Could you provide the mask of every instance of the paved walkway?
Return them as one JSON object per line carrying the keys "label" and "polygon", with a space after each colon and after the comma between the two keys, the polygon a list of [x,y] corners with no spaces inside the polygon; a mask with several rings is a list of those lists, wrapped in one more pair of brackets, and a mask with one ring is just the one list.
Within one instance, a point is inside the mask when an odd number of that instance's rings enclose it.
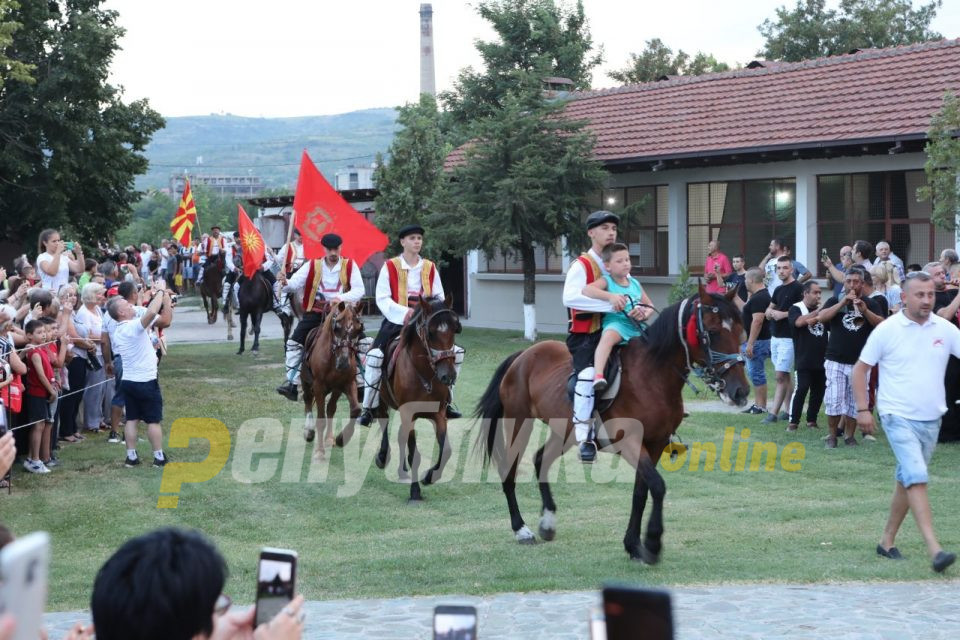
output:
{"label": "paved walkway", "polygon": [[[960,635],[960,613],[956,612],[960,596],[960,581],[934,578],[924,583],[865,583],[793,586],[783,585],[749,585],[673,588],[673,610],[677,640],[789,638],[794,639],[842,638],[848,640],[957,639]],[[477,607],[479,638],[511,638],[588,639],[588,610],[599,603],[599,594],[594,592],[503,594],[484,597],[452,596],[409,598],[389,600],[342,600],[306,603],[305,640],[341,638],[430,639],[432,612],[436,604],[467,604]],[[52,639],[59,640],[74,621],[89,621],[88,612],[65,612],[46,615]]]}

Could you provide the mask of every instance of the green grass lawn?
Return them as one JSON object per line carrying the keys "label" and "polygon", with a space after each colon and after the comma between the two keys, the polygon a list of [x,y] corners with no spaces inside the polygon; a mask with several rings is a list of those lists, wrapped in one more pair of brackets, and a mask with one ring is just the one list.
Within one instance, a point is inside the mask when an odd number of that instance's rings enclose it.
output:
{"label": "green grass lawn", "polygon": [[[61,450],[62,467],[46,477],[17,473],[13,496],[0,495],[0,518],[17,533],[50,530],[54,543],[49,610],[86,607],[96,569],[125,539],[160,526],[198,527],[218,544],[232,571],[226,591],[238,602],[253,601],[257,552],[262,545],[292,548],[300,552],[300,589],[310,599],[404,596],[426,594],[592,589],[608,579],[670,585],[734,582],[800,582],[934,579],[912,519],[905,524],[898,545],[908,560],[898,563],[878,560],[873,552],[887,513],[894,463],[885,440],[856,448],[823,449],[820,432],[785,433],[782,424],[763,426],[756,416],[694,413],[679,429],[684,443],[713,442],[719,451],[725,427],[751,428],[750,442],[801,443],[806,451],[799,471],[741,471],[663,471],[668,485],[662,563],[650,568],[628,561],[621,542],[629,513],[632,471],[621,467],[617,458],[605,455],[593,468],[584,468],[570,452],[557,467],[558,536],[554,542],[525,547],[514,542],[500,485],[478,472],[470,423],[464,419],[450,429],[457,453],[442,483],[425,489],[425,503],[407,506],[408,487],[396,481],[396,445],[386,474],[367,463],[375,447],[369,430],[359,430],[349,449],[334,451],[330,463],[312,470],[326,479],[310,483],[310,452],[303,449],[301,409],[273,392],[283,375],[280,341],[265,341],[260,357],[234,355],[235,344],[173,346],[160,371],[166,406],[165,431],[179,417],[208,417],[223,421],[234,436],[246,420],[261,419],[260,446],[287,452],[255,455],[252,462],[239,462],[233,451],[223,471],[210,482],[182,485],[178,509],[157,509],[161,472],[148,466],[125,470],[123,445],[107,444],[103,435]],[[461,408],[471,409],[500,360],[525,344],[513,333],[467,329],[461,338],[468,359],[458,392]],[[933,459],[931,496],[937,529],[946,548],[960,548],[960,447],[942,445]],[[541,504],[529,463],[517,494],[527,522],[535,529]],[[208,453],[206,441],[194,440],[188,449],[167,449],[175,461],[202,461]],[[432,430],[426,422],[418,430],[421,449],[433,448]],[[250,469],[268,479],[249,484]],[[139,454],[149,461],[149,446],[141,441]],[[357,469],[367,472],[361,485]]]}

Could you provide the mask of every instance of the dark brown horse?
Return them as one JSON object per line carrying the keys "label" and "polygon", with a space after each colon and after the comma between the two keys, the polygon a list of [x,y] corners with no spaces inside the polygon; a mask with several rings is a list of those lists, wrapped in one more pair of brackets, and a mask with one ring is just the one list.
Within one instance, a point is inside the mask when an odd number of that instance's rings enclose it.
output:
{"label": "dark brown horse", "polygon": [[[314,457],[321,460],[324,456],[324,444],[332,444],[333,418],[340,395],[347,395],[351,419],[356,419],[360,412],[356,377],[357,371],[357,341],[364,327],[357,311],[353,305],[341,301],[326,311],[326,317],[323,324],[311,332],[306,341],[308,347],[301,370],[304,407],[306,418],[304,437],[309,442],[314,440],[318,423],[320,428],[320,437],[316,438]],[[314,403],[317,408],[317,418],[313,418]]]}
{"label": "dark brown horse", "polygon": [[[383,470],[389,459],[389,441],[388,416],[389,409],[398,409],[401,420],[398,442],[401,453],[406,447],[407,456],[400,461],[400,478],[407,478],[409,464],[410,502],[423,500],[418,475],[420,457],[417,451],[414,426],[417,418],[425,418],[433,422],[439,450],[438,462],[423,476],[422,483],[427,486],[438,480],[451,453],[451,446],[447,439],[446,407],[449,402],[449,388],[456,380],[456,370],[454,364],[454,341],[461,328],[459,316],[450,307],[451,299],[446,304],[438,298],[430,297],[421,300],[414,314],[402,329],[395,352],[388,351],[380,388],[380,405],[374,410],[382,429],[381,447],[375,459],[377,467]],[[346,429],[337,438],[337,446],[343,446],[352,433]]]}
{"label": "dark brown horse", "polygon": [[222,253],[215,256],[210,256],[203,268],[203,279],[199,287],[199,291],[207,316],[208,324],[216,324],[219,307],[219,300],[221,295],[224,266]]}
{"label": "dark brown horse", "polygon": [[[707,294],[701,285],[699,293],[664,310],[642,338],[635,338],[620,350],[622,371],[619,392],[611,405],[601,413],[606,433],[600,432],[596,440],[601,452],[619,453],[636,471],[631,514],[623,544],[631,558],[654,564],[659,558],[663,528],[662,509],[666,486],[655,466],[683,417],[682,388],[691,372],[696,373],[727,403],[744,405],[750,392],[738,348],[743,330],[740,315],[727,296]],[[483,420],[477,443],[498,466],[516,540],[522,543],[534,543],[535,537],[521,517],[515,493],[517,467],[530,438],[536,419],[550,423],[548,441],[536,453],[534,461],[542,502],[539,536],[548,541],[554,539],[556,507],[548,481],[549,466],[574,444],[571,403],[565,390],[572,368],[570,354],[563,342],[546,341],[514,354],[500,365],[474,413]],[[649,490],[654,503],[642,547],[640,543],[640,522]]]}

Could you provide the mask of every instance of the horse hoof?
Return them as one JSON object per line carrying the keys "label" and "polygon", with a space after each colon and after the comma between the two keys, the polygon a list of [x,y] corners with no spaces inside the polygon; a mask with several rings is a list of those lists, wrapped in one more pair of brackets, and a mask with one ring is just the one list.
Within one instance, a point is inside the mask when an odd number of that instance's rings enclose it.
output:
{"label": "horse hoof", "polygon": [[556,527],[555,512],[548,510],[544,510],[538,526],[540,537],[545,541],[553,541],[556,535]]}
{"label": "horse hoof", "polygon": [[556,536],[556,529],[549,529],[545,528],[541,525],[538,529],[539,534],[541,539],[548,542],[554,540]]}
{"label": "horse hoof", "polygon": [[315,429],[304,429],[304,437],[306,442],[313,442],[315,435]]}
{"label": "horse hoof", "polygon": [[632,550],[628,550],[631,560],[643,564],[652,566],[657,564],[659,560],[659,554],[655,554],[651,552],[643,546],[640,546],[636,549]]}
{"label": "horse hoof", "polygon": [[242,349],[240,350],[238,350],[236,354],[239,355],[241,355],[245,352]]}
{"label": "horse hoof", "polygon": [[515,538],[520,545],[529,545],[536,544],[536,538],[532,531],[525,525],[515,532]]}
{"label": "horse hoof", "polygon": [[259,348],[255,348],[257,347],[251,349],[251,354],[255,355],[259,355]]}
{"label": "horse hoof", "polygon": [[232,334],[228,334],[227,339],[230,341],[234,340],[234,336]]}
{"label": "horse hoof", "polygon": [[375,464],[377,468],[383,470],[388,462],[389,456],[382,456],[378,453],[375,457]]}
{"label": "horse hoof", "polygon": [[343,440],[343,436],[342,434],[338,434],[334,440],[335,446],[339,448],[343,448],[344,444]]}
{"label": "horse hoof", "polygon": [[326,447],[330,447],[334,446],[335,442],[335,438],[331,436],[326,438],[324,442]]}

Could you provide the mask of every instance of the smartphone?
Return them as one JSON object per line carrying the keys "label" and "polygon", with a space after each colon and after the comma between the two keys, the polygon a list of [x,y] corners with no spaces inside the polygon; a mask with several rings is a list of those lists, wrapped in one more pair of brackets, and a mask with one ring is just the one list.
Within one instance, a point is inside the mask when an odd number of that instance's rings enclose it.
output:
{"label": "smartphone", "polygon": [[50,536],[45,532],[37,532],[11,542],[0,551],[0,616],[11,613],[16,617],[16,626],[12,640],[36,640],[40,635],[47,595],[47,581],[50,556]]}
{"label": "smartphone", "polygon": [[433,636],[434,640],[475,640],[477,636],[477,615],[475,607],[466,606],[440,605],[435,608],[434,615]]}
{"label": "smartphone", "polygon": [[75,244],[73,241],[68,241],[70,242],[65,242],[65,246],[67,250],[71,250],[71,252],[74,248]]}
{"label": "smartphone", "polygon": [[622,640],[640,638],[647,640],[674,640],[672,619],[671,600],[669,593],[665,591],[625,586],[606,586],[603,591],[604,614],[607,640]]}
{"label": "smartphone", "polygon": [[821,259],[827,259],[828,257],[828,253],[826,248],[822,248],[821,251]]}
{"label": "smartphone", "polygon": [[297,558],[297,553],[291,550],[270,548],[263,548],[260,554],[257,571],[256,607],[255,626],[268,622],[294,599]]}

